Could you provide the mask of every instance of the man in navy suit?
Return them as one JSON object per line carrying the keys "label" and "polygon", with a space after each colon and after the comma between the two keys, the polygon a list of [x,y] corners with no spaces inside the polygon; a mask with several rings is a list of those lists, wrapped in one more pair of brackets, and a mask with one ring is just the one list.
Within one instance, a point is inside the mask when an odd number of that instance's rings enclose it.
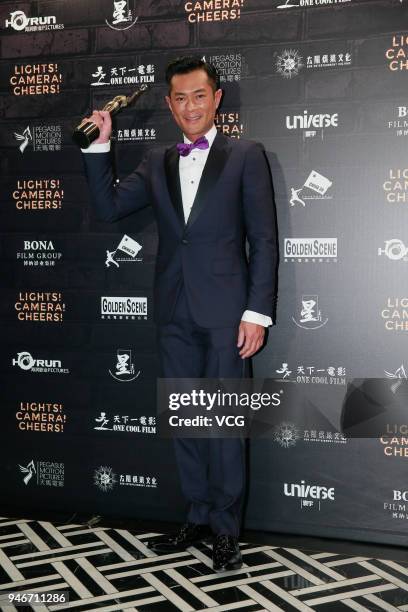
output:
{"label": "man in navy suit", "polygon": [[[183,132],[184,142],[165,149],[152,149],[131,175],[119,184],[115,184],[109,156],[111,128],[110,113],[96,110],[90,118],[100,128],[100,137],[84,154],[86,172],[94,205],[101,220],[113,222],[149,205],[153,206],[159,234],[159,246],[156,265],[154,298],[160,357],[164,377],[172,378],[243,378],[249,358],[260,349],[264,341],[265,328],[272,323],[277,257],[275,220],[272,184],[264,149],[260,143],[231,139],[217,132],[213,121],[222,97],[214,68],[199,58],[183,57],[169,64],[165,73],[169,91],[166,101],[175,121]],[[242,564],[238,543],[241,510],[245,483],[245,458],[243,441],[239,438],[175,439],[176,455],[182,489],[189,506],[187,521],[176,534],[153,541],[150,547],[157,552],[181,551],[214,533],[213,559],[215,571],[239,568]],[[250,245],[246,256],[246,239]]]}

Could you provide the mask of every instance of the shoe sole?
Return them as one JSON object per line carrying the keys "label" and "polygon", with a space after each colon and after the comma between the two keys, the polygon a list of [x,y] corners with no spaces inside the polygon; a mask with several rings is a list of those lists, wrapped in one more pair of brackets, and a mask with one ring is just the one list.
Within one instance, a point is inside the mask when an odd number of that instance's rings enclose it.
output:
{"label": "shoe sole", "polygon": [[213,567],[214,572],[218,573],[222,573],[222,572],[234,570],[239,569],[241,568],[243,564],[242,561],[234,564],[229,564],[231,565],[221,567],[219,568],[215,568]]}
{"label": "shoe sole", "polygon": [[166,547],[161,548],[160,545],[154,546],[154,545],[147,547],[154,552],[163,554],[167,554],[179,552],[183,552],[189,548],[197,546],[203,543],[208,544],[212,542],[211,536],[202,540],[199,540],[184,547],[185,548],[175,549],[170,547],[166,548]]}

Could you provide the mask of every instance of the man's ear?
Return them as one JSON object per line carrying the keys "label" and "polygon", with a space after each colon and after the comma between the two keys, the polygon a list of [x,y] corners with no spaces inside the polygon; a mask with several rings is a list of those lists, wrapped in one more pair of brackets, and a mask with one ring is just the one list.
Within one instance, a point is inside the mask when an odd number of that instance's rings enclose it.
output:
{"label": "man's ear", "polygon": [[167,105],[171,112],[173,112],[171,104],[171,100],[169,96],[166,95],[165,98],[165,102],[166,100]]}
{"label": "man's ear", "polygon": [[221,89],[217,89],[219,90],[216,90],[214,95],[215,97],[216,105],[217,110],[219,106],[223,95],[223,90]]}

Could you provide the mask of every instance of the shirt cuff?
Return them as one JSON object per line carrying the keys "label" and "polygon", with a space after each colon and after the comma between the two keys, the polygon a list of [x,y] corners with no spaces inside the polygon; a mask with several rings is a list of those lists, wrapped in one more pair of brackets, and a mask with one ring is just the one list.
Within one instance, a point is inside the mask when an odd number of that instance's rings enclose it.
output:
{"label": "shirt cuff", "polygon": [[273,325],[271,317],[249,310],[245,310],[241,318],[242,321],[253,323],[267,327]]}
{"label": "shirt cuff", "polygon": [[92,144],[86,149],[81,149],[82,153],[105,153],[109,152],[111,148],[111,144],[109,140],[107,143],[102,143]]}

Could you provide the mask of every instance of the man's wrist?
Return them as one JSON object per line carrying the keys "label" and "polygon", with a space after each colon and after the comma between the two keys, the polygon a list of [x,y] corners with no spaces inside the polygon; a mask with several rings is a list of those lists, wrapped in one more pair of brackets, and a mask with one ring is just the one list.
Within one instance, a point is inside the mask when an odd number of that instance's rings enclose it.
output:
{"label": "man's wrist", "polygon": [[82,152],[86,154],[87,153],[105,153],[109,152],[111,148],[111,144],[110,139],[109,141],[102,143],[93,143],[86,149],[81,149]]}
{"label": "man's wrist", "polygon": [[267,327],[273,325],[271,317],[249,310],[245,310],[241,318],[242,321],[244,321],[260,325]]}

